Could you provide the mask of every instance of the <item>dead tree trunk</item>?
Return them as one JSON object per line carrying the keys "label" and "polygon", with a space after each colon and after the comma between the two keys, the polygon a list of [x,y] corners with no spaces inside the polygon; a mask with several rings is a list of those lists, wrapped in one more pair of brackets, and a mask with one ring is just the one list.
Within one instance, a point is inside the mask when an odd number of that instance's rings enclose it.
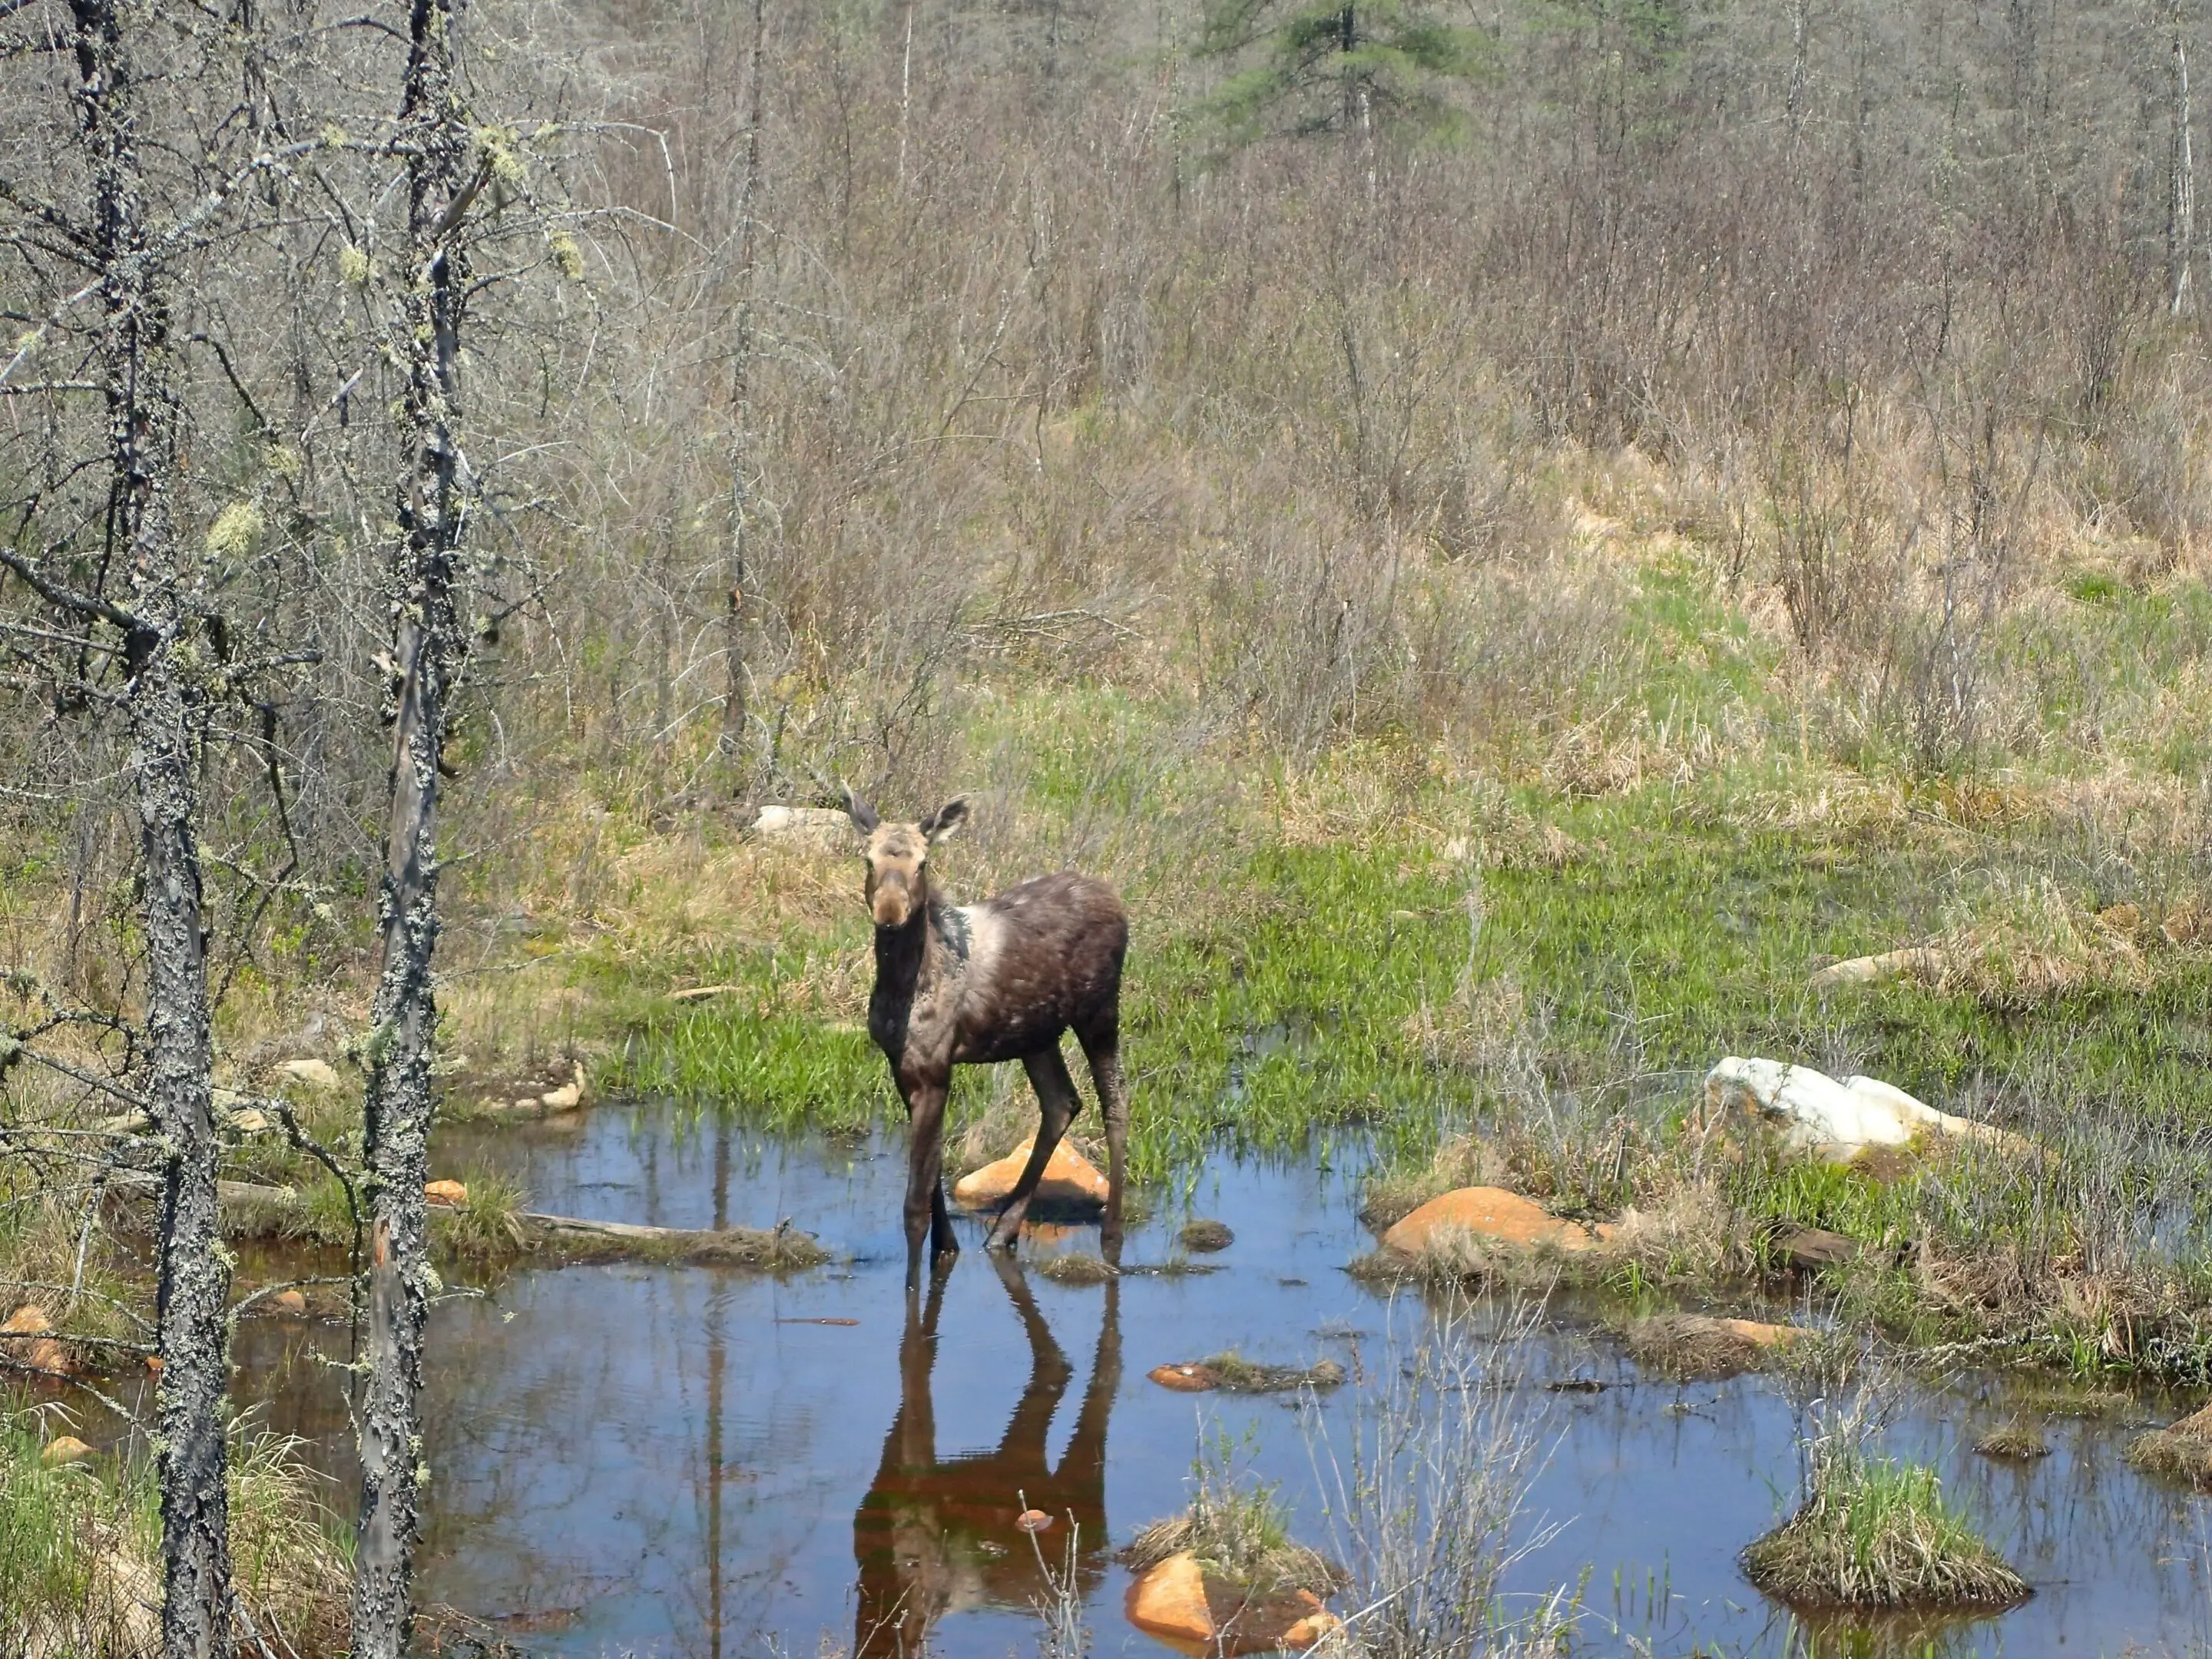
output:
{"label": "dead tree trunk", "polygon": [[230,1653],[232,1612],[224,1413],[229,1271],[216,1228],[218,1150],[212,1115],[210,1021],[197,823],[195,731],[204,696],[179,647],[195,612],[193,573],[174,536],[168,492],[176,471],[182,410],[173,372],[167,278],[149,241],[134,74],[116,0],[72,0],[76,95],[91,183],[92,232],[102,316],[98,349],[107,427],[108,493],[106,532],[111,555],[127,562],[129,611],[104,613],[124,633],[131,785],[138,821],[146,960],[147,1095],[164,1149],[157,1288],[159,1462],[164,1587],[162,1641],[166,1659],[205,1659]]}
{"label": "dead tree trunk", "polygon": [[408,143],[409,202],[404,272],[394,329],[409,370],[403,405],[407,453],[398,486],[398,534],[391,571],[393,746],[380,896],[381,967],[373,1011],[365,1112],[365,1156],[371,1190],[365,1393],[358,1414],[362,1477],[352,1628],[356,1659],[398,1659],[412,1625],[411,1575],[428,1467],[422,1462],[420,1407],[424,1331],[434,1279],[428,1257],[427,1166],[433,1103],[429,1075],[436,1013],[431,971],[437,934],[436,804],[452,690],[466,643],[456,599],[465,496],[456,434],[459,323],[466,283],[460,225],[485,175],[471,165],[471,131],[454,79],[455,0],[413,0],[401,114]]}
{"label": "dead tree trunk", "polygon": [[720,744],[726,760],[734,761],[741,751],[747,703],[744,605],[752,505],[750,494],[753,459],[750,444],[751,398],[750,377],[754,344],[753,305],[757,255],[755,205],[760,163],[764,29],[764,0],[753,0],[742,173],[739,189],[735,302],[731,331],[732,381],[729,450],[729,585],[726,624],[726,685]]}

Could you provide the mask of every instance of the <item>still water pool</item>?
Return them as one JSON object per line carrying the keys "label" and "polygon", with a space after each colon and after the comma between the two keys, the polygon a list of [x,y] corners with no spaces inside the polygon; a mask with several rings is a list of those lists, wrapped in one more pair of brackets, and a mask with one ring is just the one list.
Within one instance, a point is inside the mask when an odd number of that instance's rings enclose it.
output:
{"label": "still water pool", "polygon": [[[422,1588],[533,1653],[565,1656],[913,1653],[921,1633],[945,1656],[1034,1652],[1040,1568],[1014,1518],[1024,1502],[1080,1523],[1079,1571],[1096,1654],[1163,1654],[1121,1616],[1128,1577],[1112,1555],[1141,1525],[1180,1509],[1200,1439],[1225,1432],[1260,1479],[1279,1483],[1305,1541],[1325,1545],[1313,1445],[1345,1443],[1379,1375],[1438,1310],[1354,1281],[1342,1267],[1370,1243],[1354,1218],[1361,1164],[1356,1148],[1295,1164],[1213,1158],[1131,1231],[1127,1262],[1155,1268],[1176,1262],[1176,1230],[1193,1214],[1226,1221],[1236,1242],[1195,1273],[1134,1272],[1109,1285],[1059,1285],[1032,1269],[1040,1255],[1096,1249],[1095,1231],[1030,1241],[1023,1269],[994,1267],[963,1222],[964,1254],[936,1296],[908,1302],[898,1217],[902,1143],[763,1142],[730,1127],[645,1105],[604,1108],[572,1126],[452,1132],[440,1143],[439,1173],[503,1165],[551,1212],[685,1227],[793,1220],[837,1254],[836,1265],[780,1279],[709,1268],[618,1265],[522,1273],[436,1311],[428,1387],[434,1523]],[[1640,1376],[1588,1319],[1550,1317],[1512,1361],[1513,1389],[1546,1449],[1528,1500],[1528,1537],[1555,1529],[1508,1572],[1516,1606],[1562,1583],[1582,1586],[1581,1650],[1605,1654],[1893,1650],[1902,1632],[1808,1632],[1745,1582],[1735,1557],[1790,1501],[1805,1405],[1765,1378],[1680,1386]],[[1889,1449],[1929,1460],[2038,1593],[2002,1617],[1919,1628],[1910,1643],[1946,1653],[2110,1655],[2189,1651],[2212,1638],[2206,1501],[2137,1476],[2121,1460],[2127,1436],[2163,1407],[2049,1420],[2053,1455],[2027,1467],[1975,1456],[1972,1439],[2012,1409],[2007,1379],[1978,1375],[1908,1400],[1885,1437]],[[343,1476],[343,1413],[331,1372],[311,1359],[344,1334],[258,1321],[241,1332],[240,1357],[276,1426],[319,1441]],[[1308,1407],[1279,1396],[1174,1394],[1146,1380],[1151,1367],[1230,1349],[1271,1364],[1336,1358],[1354,1381]],[[1570,1376],[1605,1383],[1594,1394],[1547,1390]]]}

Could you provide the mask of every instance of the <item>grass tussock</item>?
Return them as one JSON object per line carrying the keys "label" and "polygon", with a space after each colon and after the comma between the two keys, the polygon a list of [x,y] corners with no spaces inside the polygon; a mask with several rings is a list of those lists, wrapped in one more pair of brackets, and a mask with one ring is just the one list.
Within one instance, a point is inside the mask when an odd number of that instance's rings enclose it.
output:
{"label": "grass tussock", "polygon": [[1978,1454],[2002,1461],[2029,1462],[2050,1455],[2052,1449],[2040,1425],[2024,1418],[2015,1418],[1991,1427],[1976,1440],[1973,1449]]}
{"label": "grass tussock", "polygon": [[1629,1353],[1639,1365],[1674,1381],[1717,1380],[1786,1362],[1796,1338],[1763,1342],[1726,1320],[1686,1312],[1668,1312],[1632,1319],[1622,1328],[1621,1337]]}
{"label": "grass tussock", "polygon": [[2161,1429],[2151,1431],[2132,1440],[2125,1455],[2130,1463],[2148,1474],[2185,1480],[2202,1488],[2212,1488],[2212,1405]]}
{"label": "grass tussock", "polygon": [[1050,1255],[1035,1262],[1035,1270],[1046,1278],[1058,1284],[1079,1286],[1102,1284],[1119,1276],[1116,1268],[1094,1254],[1078,1252]]}
{"label": "grass tussock", "polygon": [[1325,1358],[1310,1366],[1273,1365],[1255,1361],[1233,1350],[1209,1356],[1194,1363],[1197,1367],[1215,1376],[1218,1388],[1231,1392],[1280,1392],[1308,1388],[1324,1390],[1342,1385],[1346,1376],[1342,1365]]}
{"label": "grass tussock", "polygon": [[[160,1644],[159,1501],[151,1464],[143,1455],[105,1456],[49,1468],[40,1462],[45,1436],[27,1415],[0,1425],[0,1601],[9,1614],[0,1649],[9,1659],[140,1659]],[[263,1636],[285,1650],[308,1653],[334,1651],[344,1642],[351,1571],[349,1542],[324,1502],[318,1479],[298,1461],[295,1442],[247,1433],[234,1439],[230,1470],[231,1547],[237,1592]]]}
{"label": "grass tussock", "polygon": [[1946,1499],[1935,1471],[1924,1466],[1868,1456],[1862,1449],[1815,1447],[1805,1503],[1794,1516],[1743,1551],[1743,1569],[1759,1589],[1794,1607],[1897,1609],[2011,1605],[2030,1595],[2030,1588]]}
{"label": "grass tussock", "polygon": [[458,1206],[436,1207],[431,1212],[433,1248],[445,1257],[457,1262],[477,1265],[511,1261],[528,1252],[532,1247],[530,1234],[522,1218],[530,1197],[514,1180],[494,1170],[479,1166],[469,1170],[462,1177],[466,1200]]}
{"label": "grass tussock", "polygon": [[1287,1510],[1273,1489],[1238,1474],[1225,1443],[1200,1458],[1194,1476],[1192,1503],[1185,1511],[1145,1526],[1121,1552],[1121,1560],[1133,1571],[1142,1571],[1180,1553],[1193,1555],[1209,1578],[1260,1594],[1303,1589],[1326,1597],[1342,1584],[1342,1572],[1317,1552],[1294,1541],[1289,1535]]}

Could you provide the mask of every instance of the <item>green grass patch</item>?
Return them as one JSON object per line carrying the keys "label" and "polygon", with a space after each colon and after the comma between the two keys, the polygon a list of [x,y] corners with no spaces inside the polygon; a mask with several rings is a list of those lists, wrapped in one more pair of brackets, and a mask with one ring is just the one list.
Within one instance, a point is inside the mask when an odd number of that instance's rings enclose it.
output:
{"label": "green grass patch", "polygon": [[2029,1587],[1945,1498],[1935,1471],[1924,1466],[1868,1456],[1857,1451],[1816,1450],[1808,1501],[1789,1521],[1743,1551],[1744,1571],[1760,1589],[1794,1607],[1898,1609],[2014,1604],[2030,1594]]}

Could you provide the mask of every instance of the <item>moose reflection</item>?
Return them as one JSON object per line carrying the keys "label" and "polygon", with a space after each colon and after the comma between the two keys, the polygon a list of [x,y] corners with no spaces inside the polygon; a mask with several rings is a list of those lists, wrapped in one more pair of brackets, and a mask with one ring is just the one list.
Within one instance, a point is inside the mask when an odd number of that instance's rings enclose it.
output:
{"label": "moose reflection", "polygon": [[1074,1375],[1014,1262],[992,1256],[1028,1339],[1030,1374],[1000,1443],[993,1449],[941,1459],[937,1452],[932,1376],[945,1276],[934,1276],[925,1304],[910,1290],[900,1352],[901,1400],[873,1484],[854,1516],[854,1543],[859,1576],[854,1659],[885,1659],[921,1653],[932,1626],[944,1613],[983,1605],[1028,1605],[1042,1587],[1030,1541],[1015,1525],[1021,1498],[1054,1518],[1046,1556],[1058,1565],[1071,1520],[1080,1528],[1077,1581],[1087,1593],[1105,1567],[1104,1462],[1108,1420],[1120,1376],[1117,1285],[1106,1283],[1104,1317],[1072,1437],[1056,1469],[1048,1466],[1048,1442],[1054,1418]]}

